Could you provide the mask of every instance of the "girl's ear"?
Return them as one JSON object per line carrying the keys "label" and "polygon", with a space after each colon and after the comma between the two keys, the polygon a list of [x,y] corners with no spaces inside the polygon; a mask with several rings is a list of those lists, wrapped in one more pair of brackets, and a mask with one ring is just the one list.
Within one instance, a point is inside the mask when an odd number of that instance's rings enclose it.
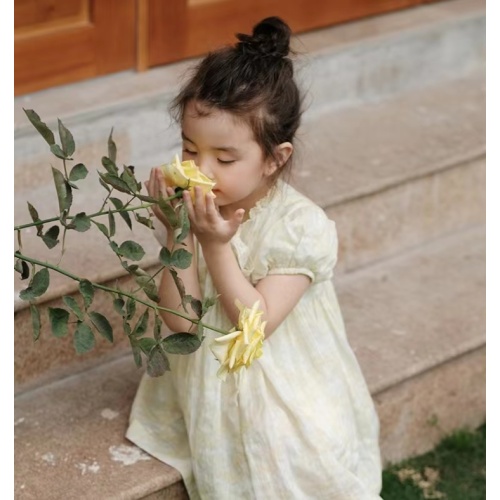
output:
{"label": "girl's ear", "polygon": [[293,151],[293,145],[289,142],[284,142],[275,147],[275,155],[268,164],[266,171],[266,174],[269,176],[273,174],[283,166],[287,162],[291,155]]}

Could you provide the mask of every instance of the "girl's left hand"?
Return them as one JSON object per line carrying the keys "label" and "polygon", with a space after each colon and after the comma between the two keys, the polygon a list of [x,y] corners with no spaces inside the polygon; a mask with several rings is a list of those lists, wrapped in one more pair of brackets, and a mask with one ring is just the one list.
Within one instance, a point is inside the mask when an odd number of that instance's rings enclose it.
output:
{"label": "girl's left hand", "polygon": [[236,210],[228,220],[224,219],[219,212],[215,204],[213,195],[210,194],[204,195],[201,188],[197,186],[194,188],[195,194],[195,200],[194,205],[188,190],[184,191],[183,196],[184,202],[187,209],[193,232],[202,246],[213,244],[221,244],[228,243],[237,231],[243,219],[245,211],[241,209]]}

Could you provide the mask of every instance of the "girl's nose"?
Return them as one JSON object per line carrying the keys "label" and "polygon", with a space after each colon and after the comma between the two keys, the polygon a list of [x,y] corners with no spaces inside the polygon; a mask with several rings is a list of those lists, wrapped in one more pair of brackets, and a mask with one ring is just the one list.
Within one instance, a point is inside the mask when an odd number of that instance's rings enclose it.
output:
{"label": "girl's nose", "polygon": [[201,172],[206,176],[211,179],[213,179],[213,171],[210,160],[205,157],[206,158],[200,158],[200,163],[199,167]]}

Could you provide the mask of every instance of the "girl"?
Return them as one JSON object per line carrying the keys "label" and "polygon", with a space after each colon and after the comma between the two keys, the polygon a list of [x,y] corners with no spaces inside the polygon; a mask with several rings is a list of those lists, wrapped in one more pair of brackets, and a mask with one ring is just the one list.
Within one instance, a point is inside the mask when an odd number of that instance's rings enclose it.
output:
{"label": "girl", "polygon": [[[360,369],[346,338],[342,317],[331,279],[338,249],[335,225],[320,208],[281,179],[291,166],[294,136],[301,118],[301,97],[295,82],[289,52],[290,28],[275,16],[257,23],[251,36],[238,34],[239,43],[207,55],[173,103],[182,128],[183,159],[193,159],[204,174],[216,182],[213,197],[195,189],[194,203],[186,190],[184,198],[192,227],[185,246],[195,257],[190,268],[179,272],[188,294],[198,298],[218,296],[218,300],[204,318],[205,323],[228,330],[238,322],[237,300],[249,308],[258,300],[267,325],[262,357],[222,381],[216,375],[218,364],[209,346],[217,334],[207,329],[202,347],[189,356],[170,356],[171,371],[156,379],[144,375],[134,401],[127,436],[133,443],[180,471],[191,499],[211,500],[282,499],[370,500],[380,498],[381,478],[377,415]],[[160,285],[161,305],[181,311],[179,294],[169,272],[163,273]],[[159,168],[151,171],[147,191],[155,197],[172,195]],[[192,325],[188,320],[166,313],[163,320],[172,332],[188,331]],[[161,212],[156,213],[166,229],[165,247],[173,248],[173,233]]]}

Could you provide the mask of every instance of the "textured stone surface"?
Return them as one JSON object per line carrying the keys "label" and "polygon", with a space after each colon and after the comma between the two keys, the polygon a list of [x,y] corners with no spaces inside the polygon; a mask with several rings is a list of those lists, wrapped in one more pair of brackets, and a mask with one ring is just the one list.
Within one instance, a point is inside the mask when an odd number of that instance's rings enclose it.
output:
{"label": "textured stone surface", "polygon": [[[440,239],[416,251],[340,277],[336,284],[349,338],[376,402],[381,422],[381,443],[385,460],[399,459],[425,450],[446,433],[462,425],[476,426],[485,416],[484,385],[485,308],[484,285],[484,229],[478,228]],[[15,400],[15,439],[16,499],[107,499],[168,498],[169,485],[175,484],[176,498],[183,498],[178,473],[172,468],[139,454],[136,448],[128,449],[131,465],[116,461],[121,447],[130,445],[124,437],[129,409],[141,374],[130,357],[124,357],[81,374],[20,395]]]}

